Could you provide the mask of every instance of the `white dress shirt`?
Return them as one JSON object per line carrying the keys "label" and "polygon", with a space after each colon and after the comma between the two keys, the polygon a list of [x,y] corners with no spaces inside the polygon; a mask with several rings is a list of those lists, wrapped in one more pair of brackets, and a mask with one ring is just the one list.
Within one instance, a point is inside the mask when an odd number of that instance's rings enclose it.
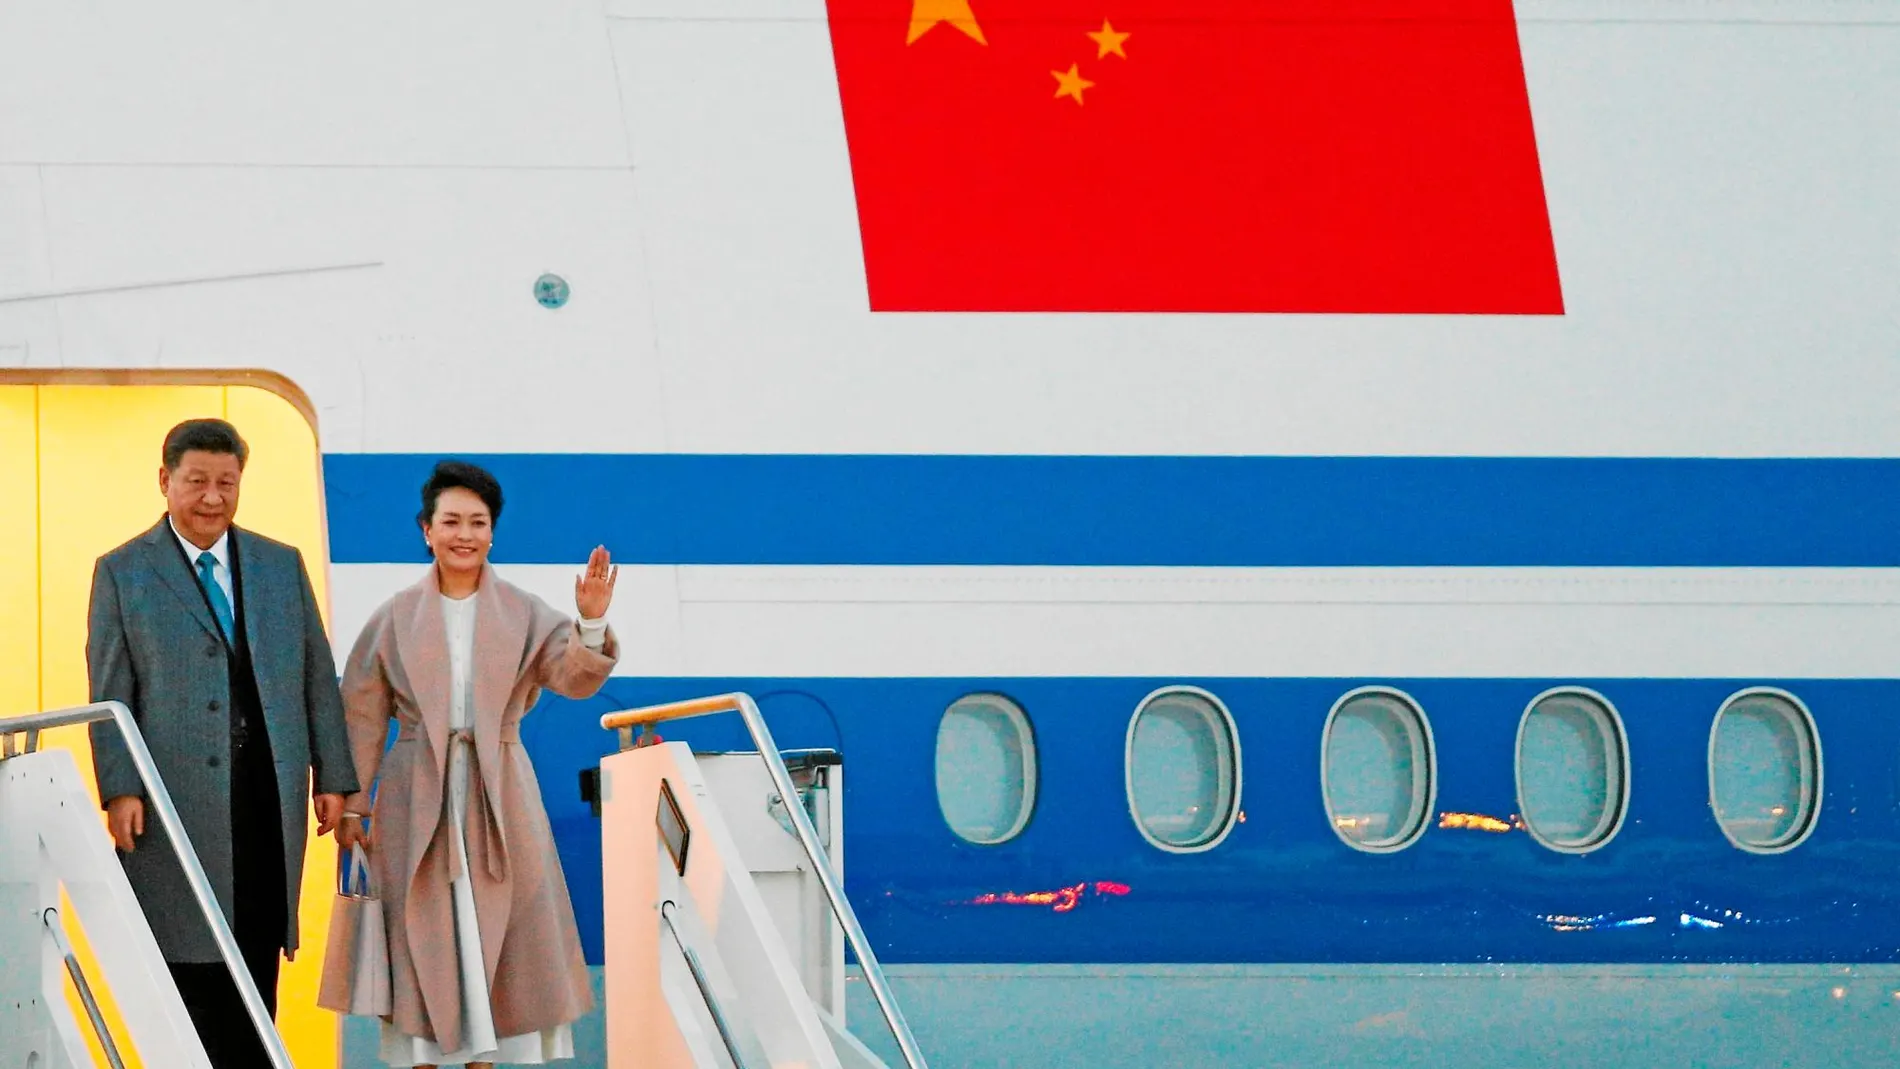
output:
{"label": "white dress shirt", "polygon": [[[235,613],[235,599],[229,562],[229,534],[227,529],[209,550],[216,562],[212,570],[213,577],[226,597],[227,603]],[[185,554],[194,577],[199,575],[198,559],[204,551],[186,539],[168,517],[167,522]]]}

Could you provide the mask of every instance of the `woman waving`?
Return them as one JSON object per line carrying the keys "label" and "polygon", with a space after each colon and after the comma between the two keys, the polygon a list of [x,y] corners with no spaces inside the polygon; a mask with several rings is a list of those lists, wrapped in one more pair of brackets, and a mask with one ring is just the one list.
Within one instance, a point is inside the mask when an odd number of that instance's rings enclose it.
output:
{"label": "woman waving", "polygon": [[[392,975],[390,1016],[384,1019],[381,1056],[390,1066],[537,1064],[573,1056],[571,1024],[593,1006],[573,911],[534,770],[520,742],[519,723],[544,689],[572,698],[590,697],[604,684],[618,656],[616,640],[604,621],[618,575],[605,548],[596,547],[575,586],[575,618],[498,577],[487,561],[503,502],[496,478],[470,463],[443,461],[422,488],[421,532],[435,560],[428,573],[375,610],[344,667],[343,694],[353,753],[365,792],[349,797],[340,842],[373,844],[372,869],[382,896]],[[397,736],[385,755],[385,738],[393,719]],[[373,839],[362,827],[363,816],[372,816]]]}

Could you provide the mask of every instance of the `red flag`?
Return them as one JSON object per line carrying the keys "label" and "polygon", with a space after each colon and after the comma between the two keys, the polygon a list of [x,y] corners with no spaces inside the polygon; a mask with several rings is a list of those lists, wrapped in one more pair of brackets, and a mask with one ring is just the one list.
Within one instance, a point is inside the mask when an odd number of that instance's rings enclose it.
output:
{"label": "red flag", "polygon": [[872,309],[882,311],[1562,313],[1562,301],[1511,0],[829,0],[830,23],[854,178]]}

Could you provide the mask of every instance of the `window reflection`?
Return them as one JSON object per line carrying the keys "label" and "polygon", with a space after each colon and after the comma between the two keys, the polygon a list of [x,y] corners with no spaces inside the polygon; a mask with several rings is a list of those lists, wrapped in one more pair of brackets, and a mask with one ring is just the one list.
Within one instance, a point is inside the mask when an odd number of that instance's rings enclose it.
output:
{"label": "window reflection", "polygon": [[1580,853],[1600,846],[1614,835],[1620,824],[1626,797],[1627,748],[1618,718],[1605,700],[1584,691],[1562,691],[1539,698],[1527,712],[1520,727],[1517,764],[1518,789],[1523,820],[1532,835],[1549,848]]}
{"label": "window reflection", "polygon": [[1712,732],[1710,752],[1711,802],[1725,834],[1742,849],[1773,852],[1797,844],[1811,826],[1819,800],[1820,767],[1817,735],[1810,714],[1788,695],[1757,690],[1734,696],[1718,713]]}
{"label": "window reflection", "polygon": [[935,760],[935,779],[939,806],[946,822],[958,836],[976,844],[997,844],[1016,837],[1026,825],[1035,801],[1036,758],[1033,734],[1027,716],[1015,703],[999,695],[981,694],[960,698],[945,712],[938,730]]}
{"label": "window reflection", "polygon": [[1425,826],[1434,771],[1429,732],[1421,712],[1408,698],[1395,692],[1375,691],[1348,696],[1331,714],[1324,735],[1325,802],[1333,828],[1350,845],[1371,850],[1395,850],[1414,842]]}
{"label": "window reflection", "polygon": [[1157,845],[1184,849],[1211,846],[1232,824],[1238,790],[1237,754],[1232,724],[1227,712],[1211,697],[1195,691],[1167,690],[1149,698],[1137,711],[1129,733],[1127,777],[1131,806],[1141,830]]}

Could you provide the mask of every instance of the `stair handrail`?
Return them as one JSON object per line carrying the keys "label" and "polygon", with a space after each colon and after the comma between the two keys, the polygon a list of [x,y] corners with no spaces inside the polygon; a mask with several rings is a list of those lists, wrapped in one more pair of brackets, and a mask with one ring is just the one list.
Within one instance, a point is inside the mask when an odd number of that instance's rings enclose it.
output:
{"label": "stair handrail", "polygon": [[39,748],[42,732],[62,727],[83,725],[110,718],[118,728],[147,795],[147,802],[173,845],[190,890],[210,928],[216,944],[274,1069],[295,1069],[268,1010],[249,971],[201,863],[188,838],[181,819],[132,714],[123,702],[112,700],[75,707],[14,716],[0,720],[0,761],[16,756],[14,735],[25,735],[25,747],[18,755],[33,753]]}
{"label": "stair handrail", "polygon": [[660,723],[736,711],[741,716],[791,820],[794,833],[818,877],[831,910],[839,922],[908,1069],[928,1069],[923,1056],[897,1004],[886,977],[827,856],[805,807],[797,802],[799,794],[777,746],[754,699],[747,693],[737,692],[638,708],[602,715],[601,728],[618,732],[622,751],[641,745],[635,729],[643,734]]}

